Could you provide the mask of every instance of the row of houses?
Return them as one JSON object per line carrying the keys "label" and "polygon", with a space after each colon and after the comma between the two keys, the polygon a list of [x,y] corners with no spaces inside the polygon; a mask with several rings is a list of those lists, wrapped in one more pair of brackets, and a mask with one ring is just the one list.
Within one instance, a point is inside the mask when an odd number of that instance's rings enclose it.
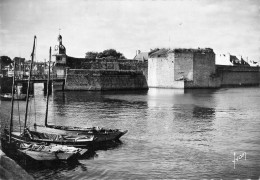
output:
{"label": "row of houses", "polygon": [[[17,77],[22,78],[27,77],[29,76],[29,72],[31,61],[32,60],[27,60],[24,58],[19,57],[15,57],[12,61],[6,62],[5,62],[0,59],[0,77],[12,77],[14,72],[14,70]],[[33,63],[32,74],[35,75],[43,75],[47,74],[48,70],[48,64],[45,62],[35,62]],[[15,69],[14,67],[14,63],[12,62],[15,62]]]}

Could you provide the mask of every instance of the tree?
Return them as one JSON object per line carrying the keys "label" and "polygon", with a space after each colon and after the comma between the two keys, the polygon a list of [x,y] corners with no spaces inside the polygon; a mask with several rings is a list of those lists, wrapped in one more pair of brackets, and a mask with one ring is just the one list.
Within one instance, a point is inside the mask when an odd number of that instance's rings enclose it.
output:
{"label": "tree", "polygon": [[126,59],[124,55],[122,53],[118,52],[114,49],[106,49],[108,50],[104,50],[103,52],[96,53],[98,52],[87,52],[85,58],[94,59],[98,58],[111,59]]}
{"label": "tree", "polygon": [[5,56],[0,56],[0,61],[3,66],[6,66],[12,63],[13,61],[9,58],[11,57]]}
{"label": "tree", "polygon": [[96,52],[93,52],[89,51],[91,52],[87,52],[85,58],[90,59],[96,59],[98,54],[100,53]]}
{"label": "tree", "polygon": [[106,50],[105,50],[101,53],[98,54],[98,58],[105,58],[120,59],[126,59],[122,53],[118,52],[114,49],[108,49]]}

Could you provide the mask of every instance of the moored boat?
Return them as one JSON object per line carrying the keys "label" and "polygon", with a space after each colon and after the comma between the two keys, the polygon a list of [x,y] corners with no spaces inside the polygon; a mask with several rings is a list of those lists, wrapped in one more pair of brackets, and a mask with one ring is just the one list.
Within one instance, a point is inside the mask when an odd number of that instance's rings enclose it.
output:
{"label": "moored boat", "polygon": [[46,128],[50,128],[65,131],[63,132],[68,132],[77,134],[82,135],[90,135],[96,137],[95,142],[101,142],[106,141],[119,140],[120,138],[121,137],[128,132],[127,130],[123,131],[119,129],[109,129],[97,127],[87,128],[82,127],[77,127],[63,126],[49,125],[47,124]]}
{"label": "moored boat", "polygon": [[18,151],[23,154],[37,161],[65,161],[76,160],[79,155],[84,154],[82,151],[86,152],[87,151],[80,148],[70,147],[62,145],[54,145],[56,144],[47,145],[32,143],[21,143],[19,148]]}
{"label": "moored boat", "polygon": [[12,138],[10,142],[9,143],[8,137],[1,137],[1,142],[3,151],[7,154],[12,157],[17,157],[19,158],[24,157],[29,159],[27,160],[32,160],[40,162],[43,161],[73,161],[77,160],[77,158],[84,155],[88,150],[89,149],[86,149],[71,147],[63,145],[51,144],[42,143],[38,143],[27,141],[21,141],[20,139]]}
{"label": "moored boat", "polygon": [[84,135],[63,134],[41,132],[35,131],[31,131],[27,127],[23,133],[17,131],[15,132],[11,132],[11,137],[9,131],[5,128],[3,136],[6,136],[6,140],[7,139],[11,138],[12,140],[24,142],[47,143],[45,144],[55,144],[71,146],[85,148],[91,147],[95,141],[95,140],[94,136]]}

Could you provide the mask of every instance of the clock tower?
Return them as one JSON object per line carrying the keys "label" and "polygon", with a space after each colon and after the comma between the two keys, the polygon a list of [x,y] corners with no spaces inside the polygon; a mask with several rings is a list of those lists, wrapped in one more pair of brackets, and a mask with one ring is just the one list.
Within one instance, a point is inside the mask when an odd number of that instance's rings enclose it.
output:
{"label": "clock tower", "polygon": [[54,51],[54,55],[56,58],[56,62],[57,66],[59,63],[59,65],[64,64],[65,66],[67,57],[66,54],[66,49],[64,45],[62,43],[62,37],[59,33],[58,39],[58,43],[60,44],[56,45],[55,44]]}
{"label": "clock tower", "polygon": [[62,43],[62,37],[59,33],[58,38],[58,45],[55,45],[54,50],[53,56],[55,56],[55,60],[54,73],[56,74],[57,78],[64,78],[66,74],[66,68],[67,64],[66,66],[67,60],[66,49],[64,45]]}

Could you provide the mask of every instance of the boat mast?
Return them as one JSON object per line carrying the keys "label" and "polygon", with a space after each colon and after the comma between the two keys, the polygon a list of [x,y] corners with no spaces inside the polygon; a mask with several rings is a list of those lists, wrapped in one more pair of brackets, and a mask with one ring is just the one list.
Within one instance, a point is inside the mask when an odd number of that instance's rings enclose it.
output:
{"label": "boat mast", "polygon": [[48,125],[47,121],[48,115],[48,110],[49,96],[49,91],[50,77],[50,71],[51,57],[51,48],[50,46],[49,55],[49,64],[48,73],[47,88],[47,98],[46,107],[45,120],[45,124],[46,128]]}
{"label": "boat mast", "polygon": [[33,49],[31,56],[32,58],[30,66],[29,76],[28,81],[27,91],[26,100],[26,108],[25,117],[24,126],[24,130],[25,130],[27,122],[28,110],[29,94],[30,88],[31,74],[32,68],[34,57],[35,46],[36,36],[34,36],[34,40]]}
{"label": "boat mast", "polygon": [[12,132],[11,134],[13,127],[13,113],[14,99],[14,91],[15,77],[15,67],[16,65],[15,60],[14,58],[14,62],[13,75],[12,90],[11,106],[11,113],[10,122],[9,137],[9,143],[11,143],[11,136]]}

